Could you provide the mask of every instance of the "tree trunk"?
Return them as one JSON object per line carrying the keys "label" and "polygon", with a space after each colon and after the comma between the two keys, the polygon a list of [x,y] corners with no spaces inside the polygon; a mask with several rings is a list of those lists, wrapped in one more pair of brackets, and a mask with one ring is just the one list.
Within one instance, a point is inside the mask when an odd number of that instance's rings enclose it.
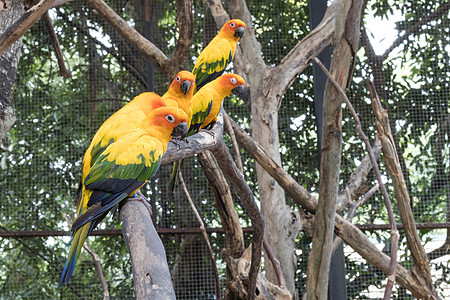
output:
{"label": "tree trunk", "polygon": [[[21,38],[13,44],[0,58],[0,144],[8,131],[15,122],[15,115],[12,96],[13,96],[13,89],[20,57],[21,53],[22,38]],[[0,11],[0,31],[2,33],[22,15],[24,11],[24,6],[22,1],[12,1],[12,7],[6,7],[5,11]]]}

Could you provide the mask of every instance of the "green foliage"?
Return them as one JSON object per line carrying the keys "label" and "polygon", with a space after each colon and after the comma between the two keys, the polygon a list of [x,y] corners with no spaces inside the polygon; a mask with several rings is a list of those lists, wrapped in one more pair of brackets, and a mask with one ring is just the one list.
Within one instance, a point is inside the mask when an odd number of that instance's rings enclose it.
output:
{"label": "green foliage", "polygon": [[[71,204],[81,176],[81,159],[95,131],[106,118],[135,96],[146,89],[145,59],[118,35],[83,2],[73,1],[51,13],[64,55],[71,69],[72,78],[61,79],[53,50],[42,22],[36,23],[25,36],[15,90],[16,124],[10,132],[0,154],[0,188],[4,199],[0,203],[1,230],[69,230],[61,214],[73,215],[74,209]],[[417,222],[447,222],[450,160],[449,135],[443,126],[449,115],[449,14],[444,14],[440,18],[421,28],[393,52],[383,66],[383,76],[388,96],[383,100],[388,110],[406,168],[405,173]],[[1,239],[0,274],[2,299],[101,298],[103,293],[90,256],[83,251],[69,287],[56,290],[66,254],[68,237]],[[310,192],[317,194],[319,179],[312,68],[307,68],[284,94],[278,121],[283,167]],[[310,31],[307,1],[247,1],[266,64],[275,65]],[[195,237],[184,235],[162,235],[170,266],[180,271],[175,285],[180,299],[210,299],[214,292],[212,273],[202,241]],[[89,238],[88,243],[100,257],[111,297],[117,299],[134,299],[130,259],[123,239],[115,237]],[[171,196],[166,186],[171,174],[171,165],[161,167],[153,184],[144,192],[156,201],[156,218],[160,228],[187,228],[199,227],[180,188]],[[212,194],[200,167],[194,158],[184,160],[182,171],[189,191],[207,227],[220,227],[219,215],[212,204]],[[368,60],[360,50],[348,95],[360,117],[363,129],[373,142],[375,136],[375,123],[364,81],[370,71]],[[175,1],[152,1],[152,41],[169,57],[173,51],[177,35]],[[356,260],[353,253],[346,252],[348,294],[350,299],[369,299],[368,287],[382,289],[385,278],[364,261]],[[368,1],[376,17],[388,18],[394,10],[402,12],[405,18],[396,24],[399,31],[409,28],[441,4],[427,1],[387,1]],[[351,173],[366,154],[365,147],[356,134],[354,120],[344,107],[343,118],[343,142],[340,187],[344,187]],[[186,68],[190,70],[204,45],[209,13],[203,1],[195,0],[194,5],[194,37]],[[378,192],[358,210],[354,223],[386,223],[387,216],[381,196]],[[142,32],[145,26],[141,1],[107,1],[112,8]],[[232,96],[225,101],[224,108],[245,130],[250,128],[250,104]],[[298,255],[297,286],[301,292],[305,286],[306,266],[311,240],[305,232],[297,239]],[[258,189],[254,160],[240,148],[244,166],[244,175],[257,199]],[[219,254],[225,242],[222,234],[211,235],[211,243],[218,262],[223,286],[226,270]],[[445,284],[450,268],[448,260],[431,266],[436,270],[436,285]],[[168,79],[161,71],[154,69],[154,90],[160,94],[166,92]],[[376,231],[369,238],[382,246],[389,245],[389,233]],[[420,231],[425,244],[430,245],[444,232]],[[233,194],[242,225],[251,225],[238,197]],[[104,219],[101,228],[118,228],[118,217]],[[406,267],[412,265],[407,250],[400,254]],[[382,162],[380,167],[386,183],[391,185]],[[370,188],[375,182],[371,172],[367,184]],[[390,199],[395,203],[393,191],[389,186]],[[400,290],[397,297],[411,297]],[[405,239],[401,237],[401,249],[405,249]],[[246,235],[246,246],[250,243],[251,235]],[[225,136],[225,141],[230,144],[229,136]]]}

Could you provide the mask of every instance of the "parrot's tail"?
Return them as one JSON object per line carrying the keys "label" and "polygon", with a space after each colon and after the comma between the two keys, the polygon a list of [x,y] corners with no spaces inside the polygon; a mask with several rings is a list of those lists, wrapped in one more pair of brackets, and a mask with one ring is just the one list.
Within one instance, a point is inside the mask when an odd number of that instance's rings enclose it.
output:
{"label": "parrot's tail", "polygon": [[87,223],[82,226],[75,231],[72,236],[71,245],[67,261],[63,270],[59,284],[58,289],[60,288],[63,282],[67,285],[70,279],[75,268],[76,263],[79,256],[86,237],[90,234],[92,230],[95,226],[96,222],[92,220],[92,222]]}
{"label": "parrot's tail", "polygon": [[178,161],[174,161],[173,169],[172,173],[171,178],[168,185],[171,192],[173,193],[175,188],[176,183],[178,179],[178,175],[182,162],[182,160],[176,160]]}

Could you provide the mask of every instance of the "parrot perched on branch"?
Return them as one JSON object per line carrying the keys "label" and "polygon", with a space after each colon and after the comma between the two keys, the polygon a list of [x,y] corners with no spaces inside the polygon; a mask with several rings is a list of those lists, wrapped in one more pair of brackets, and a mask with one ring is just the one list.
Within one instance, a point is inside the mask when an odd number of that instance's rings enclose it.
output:
{"label": "parrot perched on branch", "polygon": [[[236,74],[228,73],[221,76],[207,84],[194,95],[192,99],[191,110],[192,117],[187,136],[193,135],[217,120],[217,115],[219,114],[224,98],[233,93],[238,96],[241,96],[244,91],[245,81],[242,77]],[[177,177],[181,162],[175,160],[171,179],[169,182],[169,186],[172,192],[174,190]]]}
{"label": "parrot perched on branch", "polygon": [[194,86],[195,76],[191,72],[187,71],[180,71],[177,75],[173,80],[168,90],[161,98],[168,103],[166,104],[176,106],[181,109],[187,114],[189,119],[191,111],[190,108],[194,90]]}
{"label": "parrot perched on branch", "polygon": [[[106,126],[100,128],[85,155],[83,162],[82,191],[77,210],[77,217],[72,227],[72,239],[67,261],[63,270],[58,289],[64,281],[66,285],[71,277],[85,239],[107,214],[111,210],[121,201],[127,197],[131,197],[149,180],[154,176],[159,167],[162,156],[167,149],[167,145],[172,136],[186,136],[188,128],[188,118],[185,112],[177,107],[164,105],[164,100],[155,94],[149,93],[152,100],[148,102],[160,107],[154,107],[146,114],[140,111],[141,120],[135,120],[123,119],[134,111],[124,106],[126,114],[118,112],[105,122]],[[134,125],[125,130],[119,126],[115,127],[116,123],[131,121]],[[124,131],[119,134],[110,132],[116,128]],[[139,98],[134,104],[143,99]],[[105,141],[105,145],[101,144]]]}
{"label": "parrot perched on branch", "polygon": [[238,19],[234,19],[225,23],[219,32],[203,50],[197,59],[192,72],[195,76],[196,80],[196,91],[200,90],[205,84],[212,81],[222,75],[225,69],[234,57],[238,40],[243,36],[246,26],[244,22]]}

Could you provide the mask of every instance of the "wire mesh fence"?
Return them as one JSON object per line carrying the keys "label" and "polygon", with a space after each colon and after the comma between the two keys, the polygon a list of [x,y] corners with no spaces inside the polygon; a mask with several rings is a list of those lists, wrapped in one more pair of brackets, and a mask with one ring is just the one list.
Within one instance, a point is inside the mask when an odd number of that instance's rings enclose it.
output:
{"label": "wire mesh fence", "polygon": [[[98,127],[114,112],[135,96],[152,86],[159,95],[167,90],[168,80],[163,72],[155,68],[150,73],[144,57],[115,31],[85,2],[73,1],[49,12],[72,76],[68,80],[61,77],[45,25],[39,20],[25,36],[14,95],[17,121],[1,146],[1,185],[0,220],[2,237],[0,241],[0,299],[98,299],[104,295],[90,255],[84,250],[69,286],[56,290],[65,260],[69,235],[61,236],[69,227],[62,215],[74,216],[73,200],[81,177],[81,159]],[[430,224],[418,232],[431,260],[432,275],[436,289],[443,298],[450,297],[449,274],[450,270],[448,249],[440,247],[449,245],[450,201],[450,97],[450,43],[449,11],[434,1],[368,1],[363,25],[367,40],[363,34],[352,81],[347,93],[362,121],[363,129],[373,142],[377,132],[364,78],[373,76],[391,120],[416,222]],[[177,187],[173,196],[166,186],[171,174],[171,165],[163,165],[154,180],[147,185],[144,192],[152,202],[155,224],[161,233],[178,299],[216,299],[213,271],[202,236],[193,230],[199,226],[181,188]],[[314,195],[318,193],[319,174],[317,152],[317,137],[312,70],[310,65],[293,83],[283,96],[278,123],[283,167],[303,186]],[[276,65],[310,31],[308,3],[304,1],[268,1],[248,2],[264,58],[268,65]],[[131,25],[144,34],[167,55],[173,52],[177,34],[175,1],[130,1],[112,0],[106,2]],[[134,293],[130,259],[123,239],[117,231],[120,227],[118,216],[106,218],[99,227],[106,234],[89,238],[87,244],[99,255],[111,299],[133,299]],[[348,299],[377,299],[382,297],[387,276],[363,259],[349,247],[344,247]],[[196,158],[185,159],[182,171],[189,192],[207,228],[220,229],[221,224],[208,183]],[[366,154],[363,144],[357,136],[353,119],[344,107],[341,188],[345,185],[351,173]],[[217,32],[214,20],[203,1],[194,1],[194,34],[186,69],[190,70],[200,51]],[[388,216],[378,191],[359,208],[352,222],[367,225],[386,224]],[[298,264],[295,281],[300,295],[304,292],[308,256],[312,237],[303,230],[296,239]],[[248,131],[251,118],[250,103],[233,96],[226,99],[223,106],[229,115]],[[221,286],[225,288],[225,263],[220,253],[225,244],[224,231],[216,230],[209,237],[220,274]],[[241,148],[245,178],[258,200],[258,185],[254,160]],[[390,233],[385,229],[373,228],[365,232],[378,248],[389,254]],[[412,265],[404,235],[401,230],[399,259],[406,268]],[[252,226],[237,196],[233,195],[243,228]],[[412,299],[411,293],[397,285],[394,298]],[[395,199],[384,165],[380,163],[381,168],[395,207]],[[374,175],[370,173],[361,195],[376,183]],[[407,35],[395,49],[388,48],[403,34]],[[251,230],[245,230],[246,247],[251,243]],[[145,5],[150,5],[150,22],[146,22]],[[440,12],[424,23],[419,23],[436,11]],[[298,209],[292,200],[287,199],[293,209]],[[230,138],[225,134],[224,139],[230,146]],[[382,63],[376,69],[373,62]],[[371,53],[369,42],[376,52]],[[6,236],[14,232],[18,237]]]}

